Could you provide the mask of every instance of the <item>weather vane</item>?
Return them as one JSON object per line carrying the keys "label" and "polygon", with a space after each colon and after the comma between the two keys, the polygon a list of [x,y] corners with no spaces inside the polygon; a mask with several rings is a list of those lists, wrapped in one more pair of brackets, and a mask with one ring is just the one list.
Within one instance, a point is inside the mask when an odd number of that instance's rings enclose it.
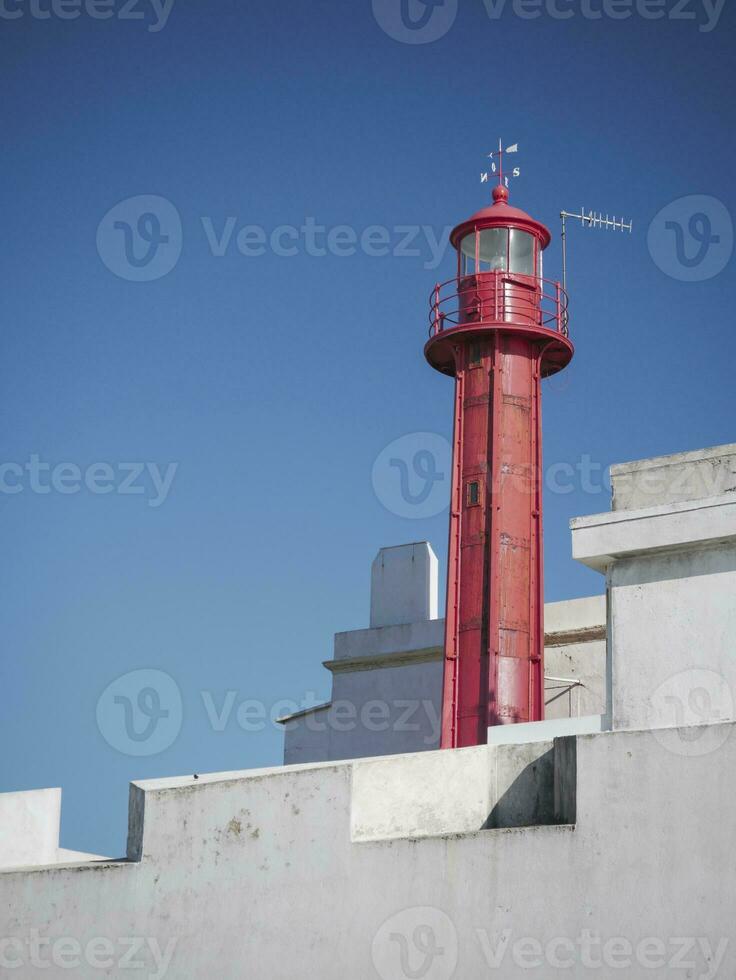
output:
{"label": "weather vane", "polygon": [[[519,149],[518,143],[507,147],[504,151],[502,140],[499,140],[499,150],[488,155],[492,162],[490,171],[481,173],[481,183],[485,183],[494,178],[498,178],[498,184],[507,188],[509,187],[509,176],[504,173],[504,155],[517,153]],[[511,177],[519,177],[522,170],[518,167],[514,167],[511,172]]]}

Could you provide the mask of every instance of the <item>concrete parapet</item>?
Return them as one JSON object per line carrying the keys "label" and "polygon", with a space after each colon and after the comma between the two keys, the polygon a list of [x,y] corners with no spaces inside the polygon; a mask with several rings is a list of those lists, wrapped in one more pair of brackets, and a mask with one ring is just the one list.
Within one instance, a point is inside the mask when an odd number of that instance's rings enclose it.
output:
{"label": "concrete parapet", "polygon": [[0,794],[0,868],[37,864],[42,865],[54,863],[57,859],[61,812],[61,788],[50,788],[38,790]]}
{"label": "concrete parapet", "polygon": [[[693,729],[606,733],[557,739],[553,746],[509,746],[399,758],[321,764],[140,782],[131,798],[131,855],[141,859],[0,873],[0,907],[13,912],[2,925],[3,953],[25,968],[17,975],[36,976],[26,960],[29,936],[47,937],[45,978],[62,980],[70,970],[50,960],[56,943],[74,941],[83,965],[74,976],[96,976],[89,959],[102,935],[121,958],[134,942],[142,976],[238,980],[256,955],[259,974],[272,980],[288,980],[296,973],[336,980],[347,976],[401,978],[400,936],[410,943],[418,924],[433,923],[444,976],[482,977],[494,968],[506,980],[547,979],[554,972],[543,951],[561,940],[582,977],[578,936],[594,936],[599,952],[615,939],[619,968],[622,948],[631,950],[626,977],[666,976],[684,935],[694,937],[695,977],[731,976],[736,968],[736,952],[730,943],[736,861],[732,846],[732,786],[723,776],[736,765],[736,725],[708,726],[706,752],[692,758]],[[514,944],[533,937],[542,948],[538,967],[514,955]],[[401,823],[369,835],[382,803],[395,806]],[[663,959],[659,973],[638,963],[635,950],[650,951],[655,936]],[[541,784],[553,811],[534,814],[530,805]],[[507,807],[497,812],[498,823],[479,821],[494,795]],[[519,798],[532,818],[519,825],[513,818]],[[528,767],[541,764],[539,780],[528,779]]]}
{"label": "concrete parapet", "polygon": [[611,466],[612,511],[634,510],[665,504],[671,504],[707,498],[729,493],[736,494],[736,443],[647,459]]}

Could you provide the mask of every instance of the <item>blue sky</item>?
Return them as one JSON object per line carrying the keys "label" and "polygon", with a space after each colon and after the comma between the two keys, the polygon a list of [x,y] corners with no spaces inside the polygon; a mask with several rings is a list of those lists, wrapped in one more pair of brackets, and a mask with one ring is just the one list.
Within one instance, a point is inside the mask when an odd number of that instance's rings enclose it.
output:
{"label": "blue sky", "polygon": [[[466,0],[425,11],[434,38],[418,44],[424,5],[410,0],[402,22],[400,0],[175,1],[168,10],[143,0],[125,14],[122,0],[105,8],[5,0],[0,15],[4,179],[0,185],[4,287],[1,295],[0,370],[3,488],[1,791],[62,785],[64,846],[113,854],[124,853],[129,779],[279,764],[283,734],[272,723],[243,725],[240,705],[327,697],[333,632],[367,626],[370,562],[380,546],[428,538],[444,564],[447,512],[403,517],[385,472],[374,490],[373,461],[397,438],[411,454],[428,432],[439,444],[450,436],[452,385],[423,362],[428,294],[435,281],[453,275],[451,256],[436,260],[444,234],[488,199],[478,177],[499,137],[521,145],[512,199],[552,228],[544,272],[559,277],[559,210],[585,207],[634,218],[633,236],[570,228],[571,333],[578,349],[572,366],[544,391],[544,458],[566,490],[545,495],[546,595],[551,600],[600,593],[604,580],[571,560],[568,519],[610,507],[601,472],[611,463],[735,440],[731,313],[736,302],[729,234],[734,207],[733,4],[714,21],[712,4],[690,0],[691,19],[671,19],[677,4],[578,2],[517,6]],[[132,756],[116,737],[108,686],[133,670],[165,672],[183,708],[168,715],[177,737],[154,755]],[[587,464],[594,475],[586,493],[579,469]],[[146,267],[146,242],[162,249]],[[132,253],[121,250],[125,235],[136,233]]]}

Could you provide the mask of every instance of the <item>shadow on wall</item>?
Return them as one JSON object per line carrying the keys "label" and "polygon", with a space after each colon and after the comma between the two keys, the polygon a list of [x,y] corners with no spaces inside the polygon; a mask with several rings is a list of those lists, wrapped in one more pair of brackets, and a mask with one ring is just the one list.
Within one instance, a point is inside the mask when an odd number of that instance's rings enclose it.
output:
{"label": "shadow on wall", "polygon": [[574,824],[576,820],[575,808],[576,784],[576,737],[557,738],[553,747],[523,768],[505,792],[498,799],[481,829],[487,830],[568,824]]}

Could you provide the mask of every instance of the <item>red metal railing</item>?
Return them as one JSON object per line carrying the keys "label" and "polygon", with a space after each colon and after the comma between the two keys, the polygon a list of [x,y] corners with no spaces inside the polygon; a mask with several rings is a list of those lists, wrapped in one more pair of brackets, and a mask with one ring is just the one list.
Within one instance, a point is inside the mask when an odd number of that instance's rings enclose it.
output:
{"label": "red metal railing", "polygon": [[430,337],[454,326],[479,322],[513,322],[530,324],[552,330],[568,337],[568,296],[559,282],[528,276],[519,276],[506,272],[489,271],[459,277],[437,284],[430,297]]}

